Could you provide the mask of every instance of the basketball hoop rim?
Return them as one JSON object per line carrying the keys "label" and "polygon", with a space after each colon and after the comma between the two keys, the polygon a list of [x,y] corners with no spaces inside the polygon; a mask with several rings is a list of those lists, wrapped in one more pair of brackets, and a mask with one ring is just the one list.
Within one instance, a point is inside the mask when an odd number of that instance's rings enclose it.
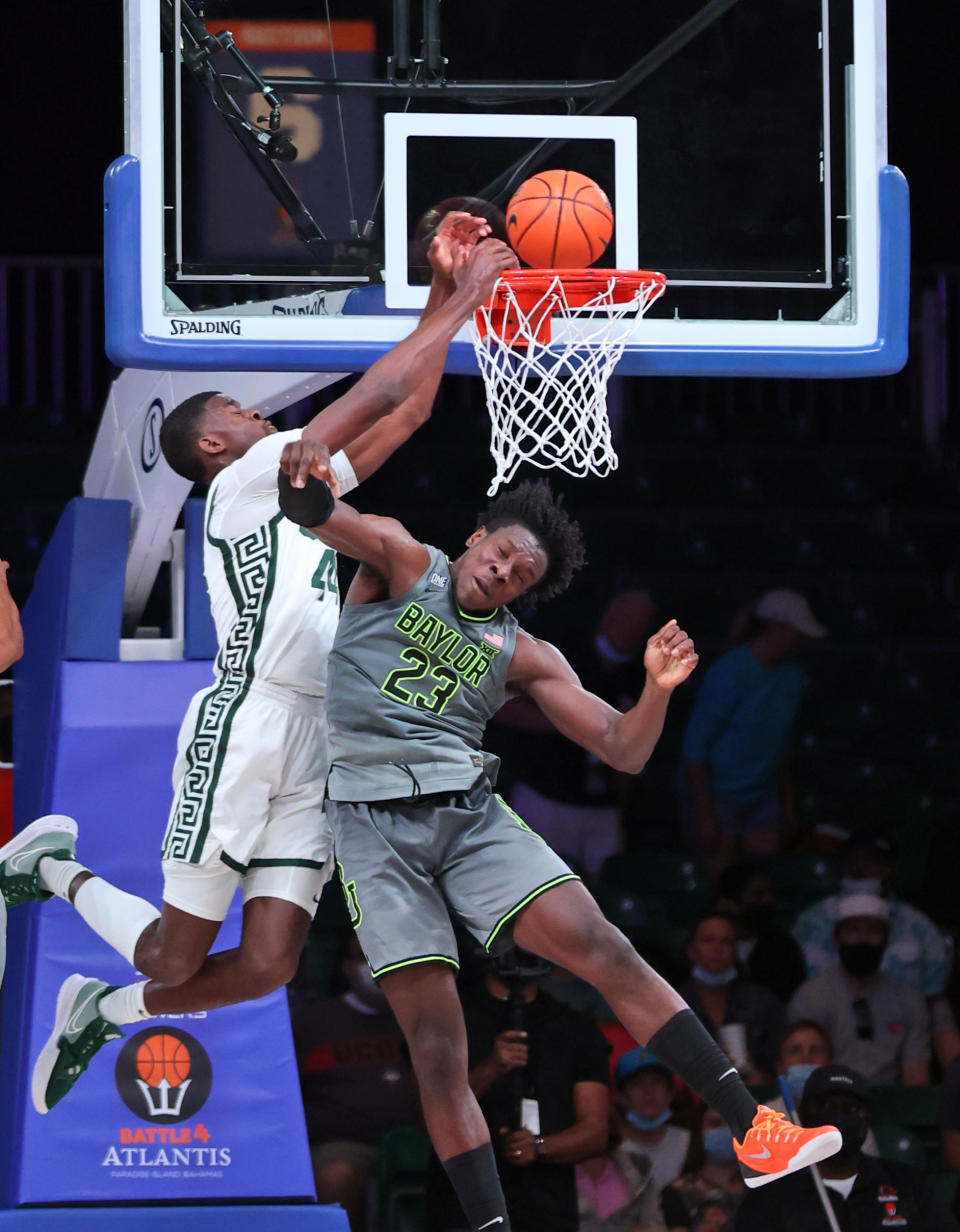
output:
{"label": "basketball hoop rim", "polygon": [[487,303],[492,309],[505,304],[510,289],[529,295],[536,293],[546,294],[556,280],[561,283],[568,298],[591,297],[609,287],[614,303],[633,299],[641,289],[651,288],[658,296],[666,286],[666,276],[661,272],[649,270],[630,270],[599,268],[524,268],[503,271]]}

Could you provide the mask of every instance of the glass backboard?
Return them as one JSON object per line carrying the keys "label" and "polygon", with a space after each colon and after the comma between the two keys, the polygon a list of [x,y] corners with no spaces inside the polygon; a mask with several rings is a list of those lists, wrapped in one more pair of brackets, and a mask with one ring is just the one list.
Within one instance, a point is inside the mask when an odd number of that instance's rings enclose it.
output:
{"label": "glass backboard", "polygon": [[[201,11],[182,0],[127,0],[127,154],[109,170],[106,187],[108,352],[118,364],[161,368],[361,370],[411,328],[423,299],[428,225],[445,202],[480,199],[496,218],[524,178],[548,167],[580,170],[598,181],[612,202],[616,222],[610,246],[598,264],[659,269],[668,276],[667,292],[634,328],[619,373],[843,376],[894,371],[905,362],[909,247],[908,194],[902,175],[886,164],[884,6],[879,0],[681,0],[666,6],[650,0],[595,0],[574,19],[548,0],[522,0],[493,19],[465,5],[354,2],[328,22],[324,6],[301,3],[290,17],[278,5],[220,2]],[[477,371],[466,332],[450,347],[449,370]]]}

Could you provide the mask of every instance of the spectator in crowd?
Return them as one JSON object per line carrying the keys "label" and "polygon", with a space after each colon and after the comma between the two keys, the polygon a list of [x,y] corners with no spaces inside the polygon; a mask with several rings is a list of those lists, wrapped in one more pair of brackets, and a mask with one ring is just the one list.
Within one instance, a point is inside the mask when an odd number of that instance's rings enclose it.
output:
{"label": "spectator in crowd", "polygon": [[697,922],[687,948],[687,956],[691,965],[690,978],[678,984],[678,992],[725,1049],[745,1081],[760,1082],[769,1080],[774,1071],[784,1016],[783,1006],[770,991],[742,977],[736,963],[735,925],[726,916],[710,914]]}
{"label": "spectator in crowd", "polygon": [[768,853],[776,850],[793,829],[794,808],[787,756],[790,736],[807,679],[797,659],[809,639],[825,637],[827,630],[817,621],[806,598],[794,590],[780,589],[765,593],[753,607],[741,644],[720,657],[705,673],[685,729],[682,750],[684,777],[682,784],[683,808],[688,841],[715,871],[728,865],[740,853]]}
{"label": "spectator in crowd", "polygon": [[691,1167],[662,1191],[661,1200],[665,1223],[671,1232],[725,1232],[733,1226],[734,1217],[745,1192],[745,1188],[734,1150],[732,1131],[717,1112],[705,1105],[700,1126],[691,1156]]}
{"label": "spectator in crowd", "polygon": [[292,1019],[310,1148],[319,1202],[340,1203],[347,1212],[352,1232],[366,1231],[366,1185],[375,1168],[378,1142],[386,1131],[417,1121],[415,1087],[403,1037],[384,996],[373,978],[352,928],[347,932],[339,968],[348,990],[295,1008]]}
{"label": "spectator in crowd", "polygon": [[788,1011],[790,1019],[806,1018],[820,1023],[830,1036],[836,1061],[856,1069],[869,1084],[924,1084],[929,1082],[931,1046],[930,1020],[925,997],[916,989],[880,969],[889,934],[890,910],[889,903],[873,894],[857,893],[839,900],[833,936],[840,962],[801,985],[791,1000]]}
{"label": "spectator in crowd", "polygon": [[889,905],[889,935],[881,970],[930,997],[942,992],[949,973],[950,947],[941,930],[924,913],[890,893],[897,862],[895,848],[890,839],[872,830],[860,830],[852,835],[845,849],[841,891],[816,902],[799,914],[792,930],[804,953],[808,976],[816,976],[835,965],[838,957],[833,938],[840,899],[851,894],[865,893],[884,898]]}
{"label": "spectator in crowd", "polygon": [[620,1130],[622,1140],[614,1155],[624,1171],[639,1159],[647,1159],[651,1166],[655,1189],[658,1194],[681,1174],[685,1165],[691,1141],[691,1131],[672,1123],[672,1108],[675,1092],[672,1072],[645,1048],[636,1047],[620,1056],[615,1071],[615,1082],[618,1106],[622,1119]]}
{"label": "spectator in crowd", "polygon": [[23,656],[23,635],[18,610],[9,590],[7,578],[10,563],[0,558],[0,672],[4,671]]}
{"label": "spectator in crowd", "polygon": [[[893,1227],[908,1232],[958,1232],[960,1226],[950,1213],[934,1204],[923,1172],[904,1163],[866,1156],[861,1149],[869,1127],[869,1100],[864,1078],[854,1070],[838,1064],[818,1068],[808,1079],[799,1111],[802,1124],[809,1125],[830,1122],[842,1132],[843,1143],[840,1152],[816,1166],[842,1232],[876,1232]],[[825,1213],[809,1168],[788,1176],[776,1185],[750,1190],[739,1208],[733,1232],[806,1232],[827,1227]]]}
{"label": "spectator in crowd", "polygon": [[[833,1052],[830,1037],[820,1024],[812,1020],[799,1019],[787,1025],[782,1035],[777,1070],[778,1075],[784,1076],[789,1084],[795,1105],[799,1107],[807,1079],[814,1070],[833,1062]],[[862,1148],[864,1154],[875,1156],[879,1153],[876,1141],[871,1129],[867,1135]],[[782,1096],[767,1101],[768,1105],[782,1112],[786,1111]]]}
{"label": "spectator in crowd", "polygon": [[605,1153],[578,1164],[576,1168],[579,1219],[578,1232],[667,1232],[660,1204],[660,1199],[649,1158],[641,1155],[617,1155],[620,1138],[616,1126],[611,1125],[609,1146]]}
{"label": "spectator in crowd", "polygon": [[[489,730],[489,746],[519,775],[509,797],[513,807],[554,850],[570,858],[592,876],[608,856],[622,849],[623,841],[619,796],[625,776],[617,774],[587,751],[561,737],[532,701],[520,696],[503,707]],[[654,603],[645,591],[633,589],[618,594],[603,611],[592,641],[585,648],[580,632],[569,650],[559,641],[585,687],[622,711],[636,703],[644,684],[643,651],[652,626]]]}
{"label": "spectator in crowd", "polygon": [[[786,1077],[795,1104],[799,1106],[807,1079],[814,1070],[832,1062],[833,1058],[832,1042],[828,1033],[821,1024],[811,1019],[797,1019],[789,1022],[781,1034],[776,1073]],[[777,1110],[784,1110],[781,1103]]]}
{"label": "spectator in crowd", "polygon": [[[600,1154],[607,1148],[608,1120],[607,1043],[594,1021],[545,995],[537,983],[551,968],[541,960],[516,948],[491,961],[480,979],[467,986],[462,995],[469,1050],[469,1080],[491,1132],[513,1232],[577,1232],[578,1211],[575,1164]],[[428,1179],[427,1203],[430,1232],[470,1228],[440,1162],[433,1157]]]}
{"label": "spectator in crowd", "polygon": [[717,886],[717,908],[721,913],[732,915],[736,928],[736,955],[740,967],[751,982],[769,989],[784,1004],[807,976],[802,950],[792,936],[776,923],[773,882],[770,873],[757,860],[744,860],[722,871]]}

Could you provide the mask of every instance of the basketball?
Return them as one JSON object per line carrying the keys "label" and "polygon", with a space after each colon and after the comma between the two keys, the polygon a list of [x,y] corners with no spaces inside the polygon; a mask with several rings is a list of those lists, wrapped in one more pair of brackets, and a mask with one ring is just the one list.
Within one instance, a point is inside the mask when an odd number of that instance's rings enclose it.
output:
{"label": "basketball", "polygon": [[520,185],[507,206],[507,239],[521,260],[531,267],[554,268],[583,268],[592,264],[604,253],[612,236],[614,217],[608,197],[594,180],[576,171],[548,170],[531,177]]}
{"label": "basketball", "polygon": [[178,1086],[189,1074],[191,1066],[189,1051],[184,1043],[173,1035],[158,1032],[145,1040],[137,1050],[136,1065],[138,1076],[150,1086],[156,1087],[165,1077],[170,1087]]}

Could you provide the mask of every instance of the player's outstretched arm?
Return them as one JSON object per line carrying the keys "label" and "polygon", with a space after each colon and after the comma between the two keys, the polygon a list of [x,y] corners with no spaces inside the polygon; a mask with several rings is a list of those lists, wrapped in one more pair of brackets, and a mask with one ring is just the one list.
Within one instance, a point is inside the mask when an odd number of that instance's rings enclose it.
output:
{"label": "player's outstretched arm", "polygon": [[508,685],[529,695],[561,733],[579,744],[618,771],[637,774],[644,768],[661,734],[671,690],[688,677],[698,662],[692,641],[673,619],[649,639],[644,658],[647,679],[638,702],[624,714],[584,688],[574,671],[555,647],[520,633],[508,674]]}
{"label": "player's outstretched arm", "polygon": [[302,444],[295,441],[285,446],[281,459],[278,487],[280,508],[286,517],[308,530],[327,545],[359,561],[362,573],[374,584],[358,597],[352,585],[353,602],[368,601],[388,595],[402,594],[417,580],[427,567],[430,557],[428,549],[413,537],[398,520],[362,513],[334,498],[327,484],[309,474],[300,476],[298,464]]}
{"label": "player's outstretched arm", "polygon": [[461,268],[452,271],[457,289],[426,318],[422,318],[414,331],[377,360],[351,389],[308,423],[303,432],[303,439],[322,440],[332,453],[345,447],[379,420],[410,398],[438,364],[442,367],[450,341],[476,308],[488,298],[500,274],[517,263],[515,255],[508,245],[495,239],[489,239],[471,249]]}
{"label": "player's outstretched arm", "polygon": [[[429,419],[445,365],[446,349],[438,347],[434,358],[424,365],[422,379],[410,397],[347,445],[345,450],[357,480],[361,482],[374,472]],[[490,227],[485,218],[460,211],[451,211],[440,221],[427,253],[433,272],[427,303],[419,320],[426,320],[443,306],[456,291],[455,275],[463,268],[470,253],[477,243],[489,235]]]}

